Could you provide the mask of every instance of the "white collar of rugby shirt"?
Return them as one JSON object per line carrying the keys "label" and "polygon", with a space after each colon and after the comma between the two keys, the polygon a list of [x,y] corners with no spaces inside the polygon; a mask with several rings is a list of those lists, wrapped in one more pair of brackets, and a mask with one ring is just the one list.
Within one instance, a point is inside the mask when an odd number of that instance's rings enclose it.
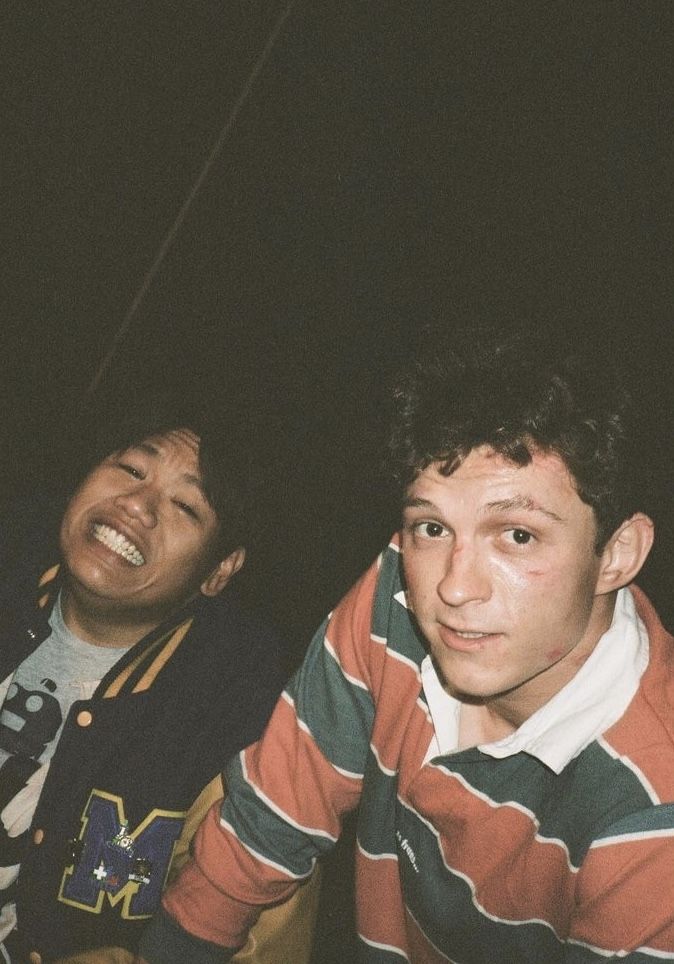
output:
{"label": "white collar of rugby shirt", "polygon": [[[530,754],[558,773],[591,742],[609,728],[622,715],[635,694],[649,658],[649,646],[646,628],[637,613],[631,591],[622,588],[617,595],[612,622],[583,666],[568,684],[510,735],[496,742],[478,745],[478,749],[495,758],[503,758],[522,752]],[[424,761],[457,750],[461,703],[444,690],[431,659],[427,655],[421,665],[422,682],[435,732]]]}

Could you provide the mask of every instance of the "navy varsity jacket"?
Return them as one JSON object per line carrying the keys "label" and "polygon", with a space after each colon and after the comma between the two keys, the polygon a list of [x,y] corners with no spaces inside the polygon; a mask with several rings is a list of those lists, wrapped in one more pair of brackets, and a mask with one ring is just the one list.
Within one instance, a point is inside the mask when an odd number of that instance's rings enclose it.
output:
{"label": "navy varsity jacket", "polygon": [[[91,699],[73,704],[50,766],[30,830],[19,839],[21,870],[13,889],[17,907],[21,954],[38,953],[44,961],[96,947],[117,946],[134,949],[140,932],[157,907],[185,817],[194,801],[237,751],[258,738],[282,688],[278,640],[268,628],[242,611],[228,588],[216,599],[201,598],[132,647],[103,679]],[[49,633],[47,619],[58,590],[58,566],[44,572],[34,556],[43,556],[44,546],[31,542],[0,588],[0,680],[4,680]],[[19,789],[0,780],[0,811]],[[29,724],[28,693],[11,708]],[[49,693],[39,694],[47,708]],[[3,905],[9,895],[0,893]]]}

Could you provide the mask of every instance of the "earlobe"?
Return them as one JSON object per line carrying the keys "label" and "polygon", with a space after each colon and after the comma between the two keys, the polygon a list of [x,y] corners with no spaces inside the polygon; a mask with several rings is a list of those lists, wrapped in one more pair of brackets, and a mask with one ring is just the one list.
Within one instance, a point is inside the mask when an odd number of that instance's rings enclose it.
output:
{"label": "earlobe", "polygon": [[634,580],[641,569],[653,545],[654,525],[651,519],[643,513],[637,513],[621,524],[609,541],[602,554],[601,568],[597,588],[598,594],[611,592],[621,588]]}
{"label": "earlobe", "polygon": [[246,552],[244,547],[239,547],[218,563],[201,585],[200,590],[203,595],[209,597],[213,597],[219,594],[225,587],[231,579],[242,567],[245,561]]}

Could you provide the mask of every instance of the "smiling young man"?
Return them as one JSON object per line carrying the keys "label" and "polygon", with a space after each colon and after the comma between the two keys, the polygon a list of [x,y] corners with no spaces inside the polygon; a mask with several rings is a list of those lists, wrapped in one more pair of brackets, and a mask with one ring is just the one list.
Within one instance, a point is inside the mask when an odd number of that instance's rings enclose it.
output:
{"label": "smiling young man", "polygon": [[65,576],[61,605],[66,623],[83,638],[94,637],[99,645],[120,647],[134,644],[178,608],[200,594],[216,597],[245,561],[244,546],[229,546],[221,553],[218,538],[220,523],[203,485],[199,463],[199,438],[189,429],[176,429],[138,441],[122,452],[107,457],[91,471],[67,507],[62,523],[60,540]]}
{"label": "smiling young man", "polygon": [[632,583],[651,548],[653,525],[643,510],[645,464],[636,455],[628,401],[617,378],[583,356],[562,355],[530,339],[494,340],[470,332],[450,350],[437,330],[395,391],[388,469],[398,483],[403,510],[402,530],[321,627],[298,674],[284,693],[260,742],[240,754],[227,769],[231,796],[201,826],[193,856],[140,945],[149,964],[222,961],[242,942],[261,905],[289,893],[336,840],[345,814],[358,806],[356,894],[360,960],[369,964],[456,962],[467,964],[629,961],[640,964],[674,959],[674,645],[647,599]]}
{"label": "smiling young man", "polygon": [[[11,549],[3,545],[5,577],[0,598],[0,859],[0,961],[55,961],[120,964],[132,960],[140,931],[156,909],[169,871],[183,858],[197,817],[224,791],[220,772],[231,756],[259,736],[282,686],[277,638],[266,625],[245,612],[225,588],[243,564],[247,537],[244,460],[234,444],[158,409],[122,424],[70,499],[61,520],[58,545],[50,544],[48,526],[27,531]],[[244,959],[253,962],[275,960],[273,953],[259,948]],[[277,925],[280,936],[285,911],[267,916],[266,931]],[[296,959],[305,959],[301,940],[293,939]]]}

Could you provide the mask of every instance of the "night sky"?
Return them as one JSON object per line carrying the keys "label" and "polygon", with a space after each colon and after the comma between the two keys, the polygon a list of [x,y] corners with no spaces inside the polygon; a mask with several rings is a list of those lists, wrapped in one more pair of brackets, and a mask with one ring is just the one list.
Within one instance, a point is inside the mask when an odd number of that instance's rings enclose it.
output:
{"label": "night sky", "polygon": [[[487,320],[508,325],[521,318],[588,332],[612,354],[621,342],[642,377],[644,403],[655,416],[652,440],[671,478],[672,401],[671,52],[672,2],[554,3],[297,1],[198,195],[95,393],[88,390],[167,233],[249,78],[285,4],[247,0],[195,4],[67,1],[5,4],[0,17],[3,176],[2,481],[6,493],[24,492],[54,474],[79,434],[80,417],[144,389],[195,385],[223,411],[244,413],[266,469],[261,506],[267,539],[244,586],[290,636],[291,652],[300,654],[312,628],[379,548],[393,520],[372,479],[382,387],[420,325],[430,318]],[[672,623],[672,512],[667,479],[659,499],[660,543],[644,582]]]}

